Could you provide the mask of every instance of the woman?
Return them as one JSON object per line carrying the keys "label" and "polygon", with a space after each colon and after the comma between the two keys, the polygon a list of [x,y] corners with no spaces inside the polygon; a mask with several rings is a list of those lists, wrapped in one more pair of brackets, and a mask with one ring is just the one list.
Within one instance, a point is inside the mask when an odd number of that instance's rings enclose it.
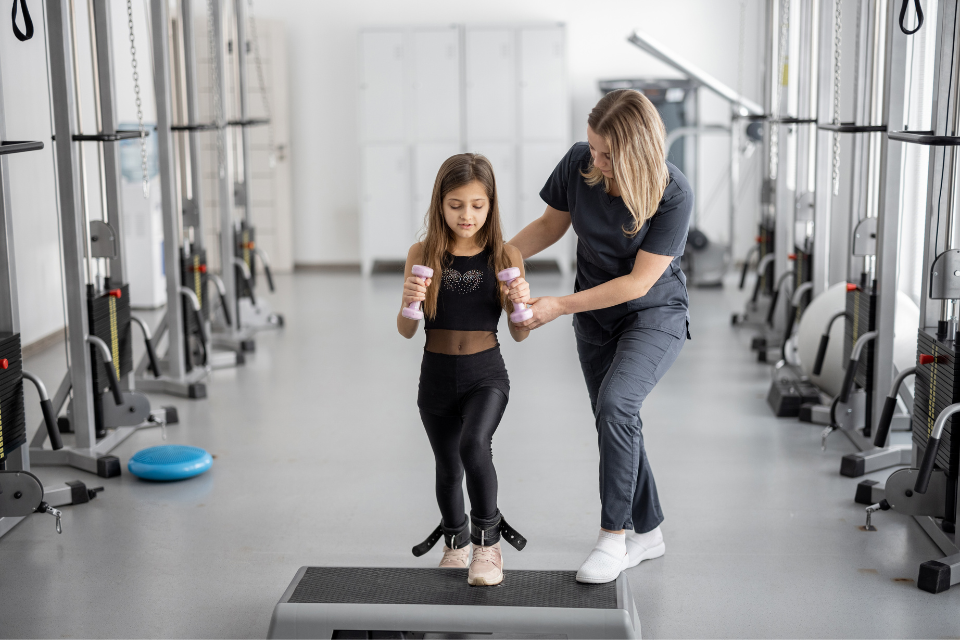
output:
{"label": "woman", "polygon": [[[685,176],[665,159],[665,128],[653,104],[636,90],[619,90],[604,96],[588,116],[587,143],[576,143],[556,167],[540,194],[547,205],[545,213],[510,241],[528,259],[559,240],[572,224],[578,237],[576,282],[573,295],[530,299],[534,316],[523,325],[532,330],[572,312],[580,361],[595,418],[600,454],[601,527],[598,542],[576,574],[579,582],[602,583],[615,580],[622,570],[663,554],[665,547],[659,526],[663,517],[652,472],[644,450],[639,412],[645,398],[676,359],[688,335],[688,301],[685,277],[680,267],[694,197]],[[521,300],[529,294],[524,282],[509,292],[511,299]]]}

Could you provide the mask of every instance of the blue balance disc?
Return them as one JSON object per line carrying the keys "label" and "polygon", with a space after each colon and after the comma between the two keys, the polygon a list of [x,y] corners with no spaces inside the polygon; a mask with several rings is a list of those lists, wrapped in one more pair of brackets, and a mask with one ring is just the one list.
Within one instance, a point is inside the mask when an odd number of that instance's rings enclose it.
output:
{"label": "blue balance disc", "polygon": [[182,445],[162,445],[145,449],[138,452],[131,458],[128,464],[128,470],[134,475],[144,479],[159,481],[169,481],[180,480],[196,476],[208,470],[212,464],[212,456],[202,448]]}

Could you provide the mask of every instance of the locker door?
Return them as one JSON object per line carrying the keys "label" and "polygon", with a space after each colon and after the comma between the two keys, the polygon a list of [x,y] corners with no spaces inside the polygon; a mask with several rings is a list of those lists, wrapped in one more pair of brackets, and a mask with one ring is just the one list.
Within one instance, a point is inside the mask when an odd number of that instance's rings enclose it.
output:
{"label": "locker door", "polygon": [[472,151],[476,141],[513,141],[516,136],[517,104],[516,78],[515,31],[505,29],[467,29],[465,37],[466,134],[468,150]]}
{"label": "locker door", "polygon": [[370,31],[360,33],[360,94],[359,98],[360,120],[360,139],[364,142],[404,142],[403,79],[404,53],[402,32]]}
{"label": "locker door", "polygon": [[408,146],[401,144],[371,144],[363,146],[361,156],[361,210],[362,222],[361,229],[362,265],[365,273],[368,273],[374,259],[404,260],[410,245],[416,240],[410,217],[410,175]]}
{"label": "locker door", "polygon": [[553,28],[525,29],[520,30],[520,89],[521,135],[524,140],[548,140],[567,139],[569,127],[568,108],[569,98],[566,91],[565,72],[564,30],[561,26]]}
{"label": "locker door", "polygon": [[458,144],[449,142],[441,143],[426,143],[414,145],[413,210],[411,214],[411,225],[417,235],[423,227],[425,218],[429,207],[436,176],[443,162],[451,156],[459,153]]}
{"label": "locker door", "polygon": [[[547,142],[545,143],[523,143],[520,152],[520,193],[519,226],[523,227],[542,215],[546,206],[538,194],[568,148],[564,142]],[[565,274],[570,268],[569,234],[560,241],[536,256],[537,259],[555,259]]]}
{"label": "locker door", "polygon": [[505,241],[510,239],[520,228],[519,224],[517,183],[518,171],[516,153],[516,145],[511,142],[476,142],[471,146],[471,151],[482,154],[489,159],[493,167],[496,180],[503,231]]}
{"label": "locker door", "polygon": [[419,30],[412,32],[413,70],[413,138],[419,142],[455,142],[459,149],[460,135],[460,69],[459,30],[455,27],[445,29]]}

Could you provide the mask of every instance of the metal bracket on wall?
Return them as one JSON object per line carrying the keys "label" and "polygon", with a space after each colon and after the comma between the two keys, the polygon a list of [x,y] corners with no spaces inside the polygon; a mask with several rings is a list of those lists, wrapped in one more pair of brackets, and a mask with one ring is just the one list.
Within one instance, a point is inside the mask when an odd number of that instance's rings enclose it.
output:
{"label": "metal bracket on wall", "polygon": [[117,257],[118,253],[116,233],[112,227],[106,222],[99,220],[92,220],[90,224],[91,244],[92,258],[107,258],[112,259]]}

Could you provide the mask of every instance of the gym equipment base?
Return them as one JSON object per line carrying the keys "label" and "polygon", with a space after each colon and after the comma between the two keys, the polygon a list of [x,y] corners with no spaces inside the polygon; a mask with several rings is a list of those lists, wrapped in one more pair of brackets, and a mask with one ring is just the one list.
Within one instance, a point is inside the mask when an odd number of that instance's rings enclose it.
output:
{"label": "gym equipment base", "polygon": [[196,367],[186,374],[182,380],[164,375],[158,378],[153,377],[152,374],[146,374],[136,379],[137,389],[144,391],[158,393],[193,399],[207,398],[207,390],[204,381],[210,372],[208,367]]}
{"label": "gym equipment base", "polygon": [[467,584],[465,569],[438,569],[325,567],[301,567],[275,608],[268,633],[268,638],[334,638],[337,632],[468,633],[555,634],[572,638],[640,638],[640,625],[633,597],[624,573],[613,583],[590,585],[577,583],[573,571],[534,571],[506,570],[503,584],[493,587],[472,587]]}
{"label": "gym equipment base", "polygon": [[[82,481],[76,480],[57,485],[44,487],[43,492],[43,500],[52,507],[82,504],[89,502],[103,488],[89,489]],[[7,533],[28,516],[8,516],[0,518],[0,538]]]}

